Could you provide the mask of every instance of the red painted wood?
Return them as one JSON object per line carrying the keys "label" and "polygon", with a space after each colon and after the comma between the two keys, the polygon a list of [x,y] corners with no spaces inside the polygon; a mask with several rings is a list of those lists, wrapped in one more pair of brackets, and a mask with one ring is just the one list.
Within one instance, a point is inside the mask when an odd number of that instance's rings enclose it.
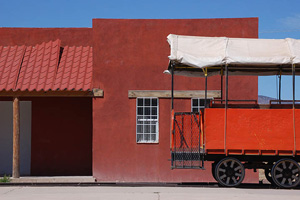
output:
{"label": "red painted wood", "polygon": [[[274,155],[278,152],[281,154],[293,155],[294,147],[293,113],[293,109],[227,109],[227,126],[226,149],[231,150],[232,154],[237,154]],[[224,150],[224,137],[225,109],[216,109],[212,108],[205,111],[205,128],[206,148],[209,153],[217,153],[217,150]],[[297,151],[300,151],[300,122],[300,110],[295,110],[296,122],[296,141]]]}

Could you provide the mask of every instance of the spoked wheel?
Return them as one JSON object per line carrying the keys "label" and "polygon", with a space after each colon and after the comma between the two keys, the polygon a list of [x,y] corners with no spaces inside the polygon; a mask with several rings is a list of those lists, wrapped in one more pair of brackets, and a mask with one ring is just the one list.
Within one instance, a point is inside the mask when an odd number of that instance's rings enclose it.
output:
{"label": "spoked wheel", "polygon": [[215,174],[216,162],[212,163],[212,167],[211,165],[212,171],[212,175],[215,180],[218,181],[216,178]]}
{"label": "spoked wheel", "polygon": [[228,187],[232,187],[237,186],[242,183],[243,180],[245,175],[245,170],[243,164],[238,160],[234,158],[225,158],[221,160],[220,160],[216,166],[215,169],[215,175],[216,179],[220,185]]}
{"label": "spoked wheel", "polygon": [[264,170],[266,179],[273,185],[274,184],[275,184],[272,178],[271,173],[271,169],[266,169]]}
{"label": "spoked wheel", "polygon": [[273,167],[271,172],[272,178],[275,184],[280,187],[285,188],[292,188],[297,186],[300,182],[300,168],[299,164],[295,161],[294,160],[285,158],[286,159],[282,159],[276,162]]}

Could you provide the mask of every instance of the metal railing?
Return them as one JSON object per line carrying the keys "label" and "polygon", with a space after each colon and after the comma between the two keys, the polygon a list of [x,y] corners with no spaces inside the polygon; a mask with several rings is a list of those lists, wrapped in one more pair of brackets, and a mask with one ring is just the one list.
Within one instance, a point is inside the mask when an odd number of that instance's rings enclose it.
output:
{"label": "metal railing", "polygon": [[203,132],[201,128],[202,123],[201,122],[201,116],[199,112],[182,112],[180,113],[175,113],[173,117],[172,133],[171,156],[171,167],[174,168],[200,168],[200,169],[204,167],[204,157]]}

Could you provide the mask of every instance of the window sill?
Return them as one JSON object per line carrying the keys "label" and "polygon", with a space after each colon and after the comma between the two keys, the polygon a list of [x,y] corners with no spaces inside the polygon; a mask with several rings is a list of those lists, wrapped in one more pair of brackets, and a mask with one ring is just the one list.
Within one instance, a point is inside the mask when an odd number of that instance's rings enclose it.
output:
{"label": "window sill", "polygon": [[159,144],[159,141],[138,141],[140,142],[135,142],[138,144]]}

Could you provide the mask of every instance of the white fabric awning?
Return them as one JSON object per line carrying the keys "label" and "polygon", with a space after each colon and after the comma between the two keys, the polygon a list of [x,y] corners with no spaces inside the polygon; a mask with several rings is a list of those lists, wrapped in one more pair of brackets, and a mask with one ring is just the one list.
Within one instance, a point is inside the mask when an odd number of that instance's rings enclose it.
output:
{"label": "white fabric awning", "polygon": [[171,54],[169,58],[175,65],[175,74],[190,76],[203,76],[202,69],[207,68],[209,75],[219,74],[220,70],[226,65],[230,66],[229,73],[232,75],[266,75],[287,74],[292,74],[292,64],[295,64],[296,68],[296,74],[300,75],[300,40],[293,39],[289,38],[285,39],[259,39],[237,38],[215,37],[208,37],[186,36],[170,34],[167,38],[171,49]]}

